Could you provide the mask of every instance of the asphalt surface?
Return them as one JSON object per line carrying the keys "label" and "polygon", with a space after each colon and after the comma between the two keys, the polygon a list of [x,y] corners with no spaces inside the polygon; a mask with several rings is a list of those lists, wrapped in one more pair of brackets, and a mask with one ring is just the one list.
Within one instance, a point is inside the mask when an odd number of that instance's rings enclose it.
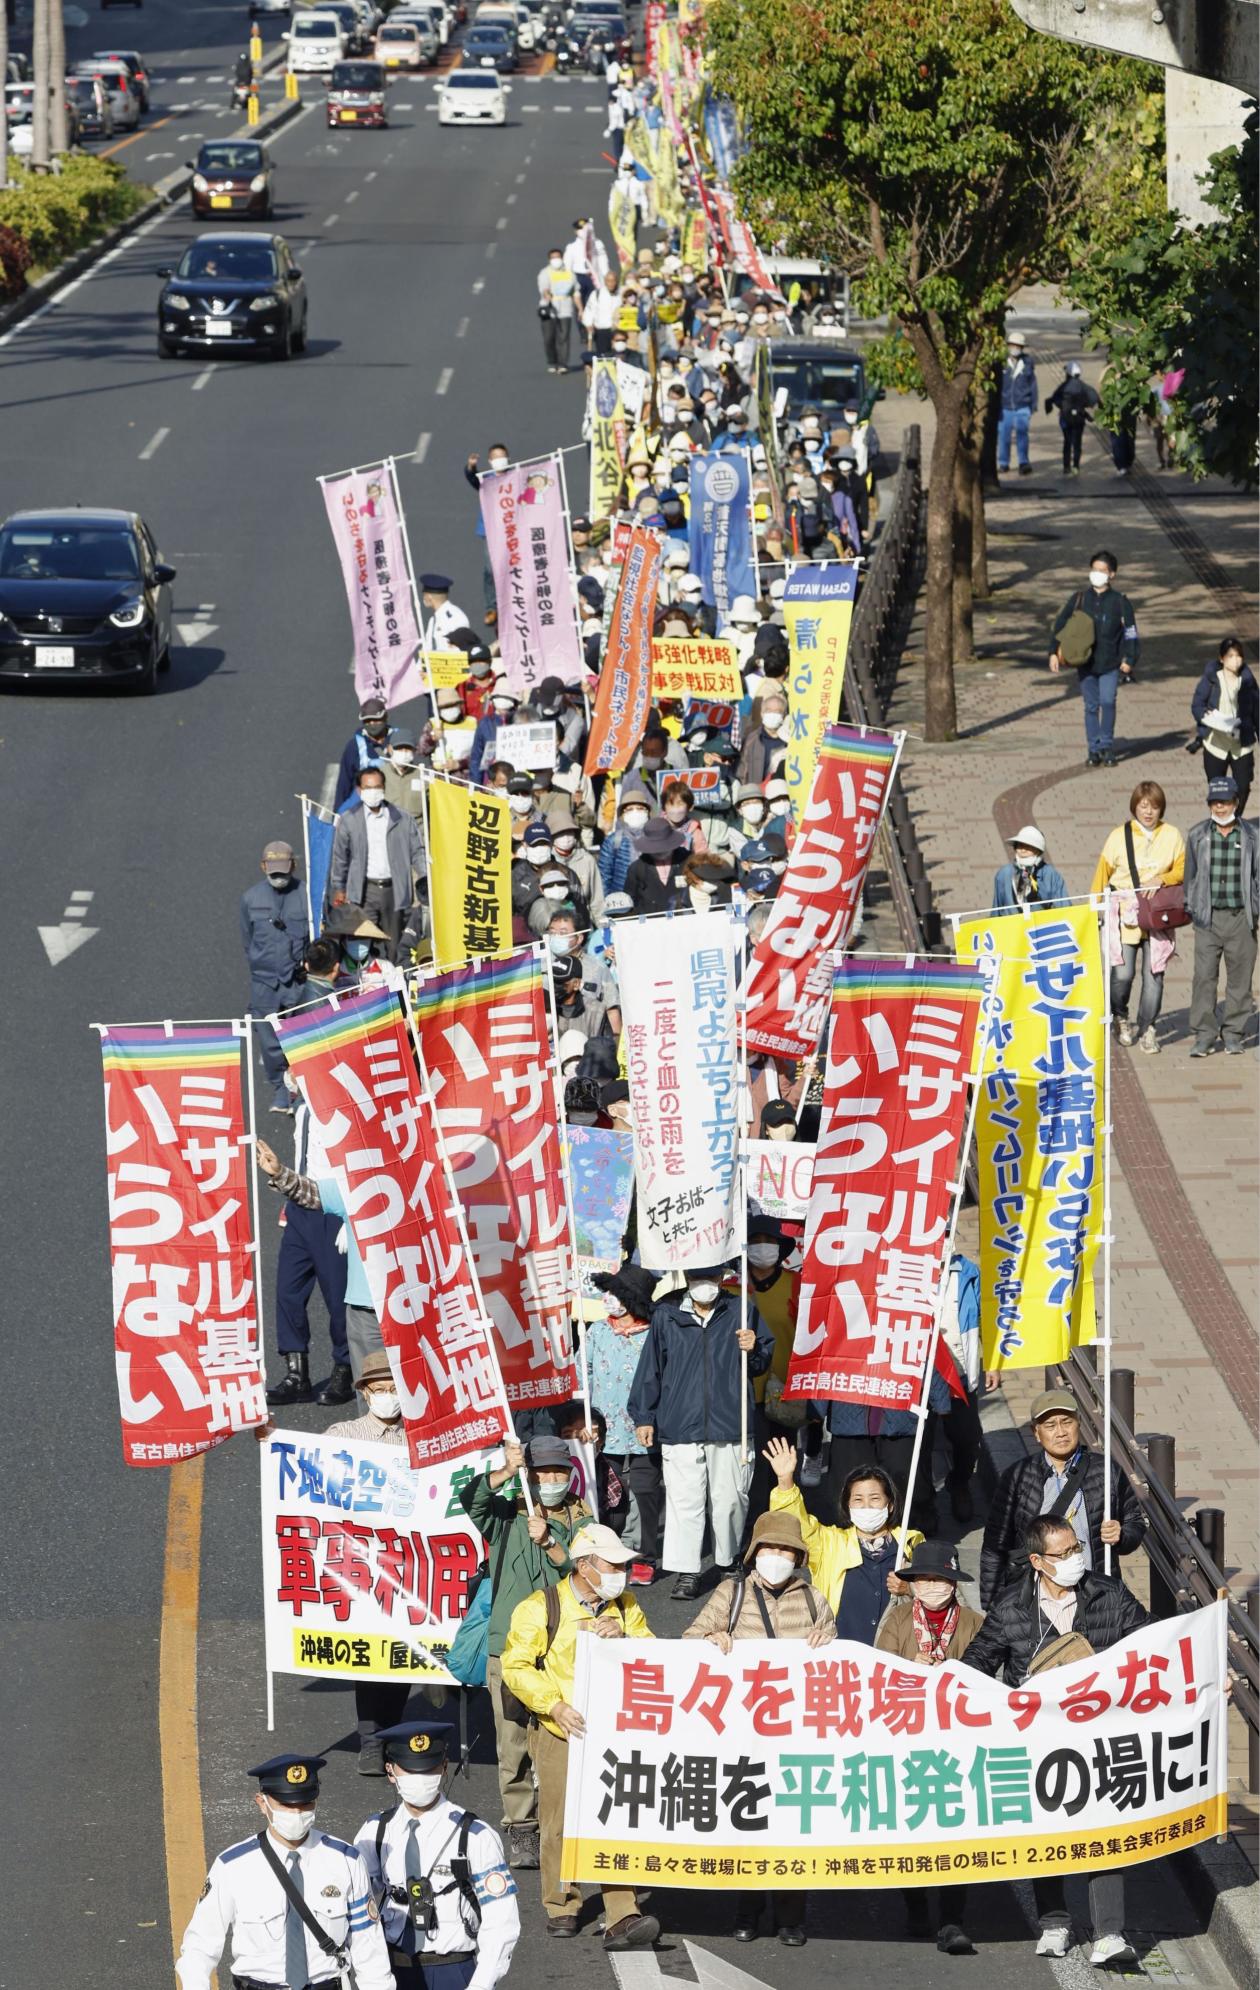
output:
{"label": "asphalt surface", "polygon": [[[551,77],[517,82],[505,131],[439,131],[427,77],[394,85],[390,131],[329,133],[310,109],[274,139],[281,205],[274,225],[296,249],[310,289],[310,353],[291,364],[158,362],[154,348],[157,273],[197,230],[182,210],[130,241],[77,288],[0,343],[0,511],[78,501],[140,509],[178,573],[175,664],[152,699],[8,691],[0,700],[0,788],[5,800],[4,926],[14,950],[3,1058],[8,1383],[1,1408],[8,1494],[0,1562],[6,1814],[0,1990],[143,1990],[173,1982],[156,1695],[168,1476],[122,1466],[111,1345],[99,1050],[90,1022],[236,1015],[248,1000],[235,909],[268,837],[301,838],[296,793],[319,793],[355,722],[345,603],[315,477],[391,450],[399,461],[415,561],[453,574],[456,599],[480,622],[481,557],[463,459],[499,439],[519,456],[578,439],[582,385],[546,375],[534,310],[534,275],[575,214],[603,209],[599,86]],[[245,1766],[284,1744],[331,1749],[323,1821],[351,1833],[385,1790],[355,1775],[350,1690],[277,1679],[275,1741],[265,1728],[255,1446],[244,1437],[210,1455],[206,1472],[197,1707],[205,1836],[210,1853],[253,1828]],[[1043,1981],[1020,1900],[1003,1886],[986,1890],[970,1919],[983,1953],[970,1963],[907,1947],[898,1896],[839,1894],[812,1903],[814,1943],[802,1958],[767,1942],[736,1952],[721,1896],[669,1893],[655,1904],[669,1933],[658,1962],[665,1975],[693,1981],[684,1937],[777,1986],[822,1966],[878,1982],[964,1978],[979,1990]],[[77,44],[138,46],[153,58],[156,101],[127,162],[154,179],[232,121],[219,115],[244,10],[152,0],[142,11],[93,15]],[[613,1981],[594,1939],[549,1943],[532,1874],[521,1875],[526,1931],[512,1981]],[[1134,1879],[1134,1921],[1159,1936],[1188,1934],[1194,1922],[1164,1867]],[[485,1700],[473,1699],[469,1800],[491,1820],[499,1813]],[[90,892],[92,940],[54,967],[35,928],[58,924],[73,892]],[[1216,1982],[1204,1944],[1165,1946],[1164,1980]],[[677,1634],[688,1614],[657,1589],[646,1603],[658,1631]],[[275,1209],[263,1200],[269,1294]],[[306,1408],[285,1420],[318,1425],[332,1414]],[[316,1326],[317,1374],[328,1353]]]}

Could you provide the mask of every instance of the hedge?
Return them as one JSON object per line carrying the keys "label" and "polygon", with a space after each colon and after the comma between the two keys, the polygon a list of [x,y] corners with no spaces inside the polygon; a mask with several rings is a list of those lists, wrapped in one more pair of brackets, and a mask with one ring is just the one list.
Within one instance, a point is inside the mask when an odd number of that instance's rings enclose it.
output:
{"label": "hedge", "polygon": [[[127,219],[151,198],[150,192],[130,181],[117,163],[101,157],[78,153],[63,156],[58,173],[35,174],[25,161],[10,159],[11,186],[0,191],[0,241],[8,230],[27,246],[32,264],[47,269],[90,243],[101,233]],[[25,275],[8,256],[0,267],[0,280],[7,295],[17,295],[25,286]]]}

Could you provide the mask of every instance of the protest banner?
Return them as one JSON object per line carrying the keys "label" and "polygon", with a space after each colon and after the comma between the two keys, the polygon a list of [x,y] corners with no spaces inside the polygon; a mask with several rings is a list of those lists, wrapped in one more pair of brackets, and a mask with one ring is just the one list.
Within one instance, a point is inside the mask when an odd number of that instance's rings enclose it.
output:
{"label": "protest banner", "polygon": [[632,528],[615,595],[584,764],[585,774],[623,771],[643,736],[651,695],[651,632],[663,554],[660,535],[637,525]]}
{"label": "protest banner", "polygon": [[621,1243],[628,1222],[634,1184],[632,1136],[626,1128],[578,1126],[569,1121],[566,1131],[570,1183],[572,1190],[579,1316],[587,1320],[605,1316],[604,1296],[592,1283],[596,1273],[617,1271],[622,1260]]}
{"label": "protest banner", "polygon": [[268,1415],[261,1369],[252,1196],[255,1190],[242,1083],[242,1024],[99,1025],[103,1061],[115,1358],[125,1462],[136,1467],[169,1464],[209,1450],[236,1431],[265,1423]]}
{"label": "protest banner", "polygon": [[309,927],[312,938],[318,937],[322,928],[336,822],[335,812],[302,795],[303,835]]}
{"label": "protest banner", "polygon": [[763,339],[757,341],[754,362],[754,404],[756,411],[758,440],[766,453],[770,482],[770,496],[773,519],[780,525],[784,525],[784,510],[783,493],[785,478],[774,409],[775,395],[769,343]]}
{"label": "protest banner", "polygon": [[751,1212],[792,1222],[802,1222],[806,1215],[811,1190],[817,1143],[758,1139],[745,1142],[749,1207]]}
{"label": "protest banner", "polygon": [[592,363],[589,406],[590,450],[590,491],[589,514],[592,522],[608,518],[617,510],[623,476],[628,435],[627,414],[622,397],[618,363],[614,358],[596,357]]}
{"label": "protest banner", "polygon": [[950,1212],[959,1179],[959,1148],[985,983],[980,971],[930,956],[908,961],[841,961],[835,974],[819,1136],[804,1238],[796,1332],[784,1393],[906,1411],[917,1403],[936,1338],[934,1328]]}
{"label": "protest banner", "polygon": [[634,1147],[640,1262],[657,1270],[723,1262],[735,1249],[738,1060],[735,1001],[735,927],[729,911],[715,911],[670,921],[621,921],[617,927],[616,952]]}
{"label": "protest banner", "polygon": [[634,260],[637,241],[637,208],[634,195],[618,175],[612,180],[609,191],[608,208],[609,225],[621,269],[625,271]]}
{"label": "protest banner", "polygon": [[495,736],[495,759],[507,761],[517,771],[532,771],[555,768],[557,753],[557,729],[554,720],[498,726]]}
{"label": "protest banner", "polygon": [[737,703],[745,694],[732,643],[725,641],[701,639],[657,638],[651,643],[652,697],[654,702],[661,698],[697,697]]}
{"label": "protest banner", "polygon": [[427,689],[418,656],[421,634],[406,547],[405,526],[392,457],[376,463],[318,479],[342,569],[353,631],[355,688],[360,700],[377,695],[392,708],[424,694]]}
{"label": "protest banner", "polygon": [[466,1256],[460,1218],[443,1160],[432,1099],[422,1093],[399,997],[386,990],[334,1000],[272,1021],[292,1070],[320,1127],[327,1159],[344,1197],[347,1218],[362,1258],[401,1403],[411,1463],[419,1468],[498,1443],[509,1426],[489,1326]]}
{"label": "protest banner", "polygon": [[429,886],[435,965],[444,968],[504,952],[511,946],[511,815],[505,796],[436,778],[429,782],[427,804],[430,853]]}
{"label": "protest banner", "polygon": [[715,609],[719,628],[729,621],[731,601],[738,595],[757,596],[752,550],[751,501],[751,471],[746,452],[735,450],[708,454],[693,454],[689,460],[689,568],[702,579],[704,601]]}
{"label": "protest banner", "polygon": [[459,649],[447,651],[433,651],[422,653],[422,663],[427,672],[435,690],[445,688],[457,688],[469,678],[469,666],[467,653]]}
{"label": "protest banner", "polygon": [[781,774],[788,785],[798,817],[811,791],[817,761],[829,723],[839,718],[858,571],[856,564],[831,562],[818,565],[796,565],[788,574],[782,604],[790,651],[788,743]]}
{"label": "protest banner", "polygon": [[569,1742],[562,1871],[565,1880],[713,1889],[896,1888],[1084,1874],[1147,1862],[1223,1832],[1227,1815],[1225,1604],[1217,1604],[1140,1629],[1106,1650],[1012,1688],[953,1659],[933,1668],[844,1639],[812,1650],[804,1642],[740,1643],[725,1655],[707,1642],[579,1638],[573,1700],[586,1728]]}
{"label": "protest banner", "polygon": [[549,674],[567,681],[579,673],[583,663],[566,531],[561,462],[551,455],[481,474],[479,497],[488,560],[494,579],[502,667],[500,677],[511,690],[527,698]]}
{"label": "protest banner", "polygon": [[318,1432],[276,1429],[260,1444],[264,1621],[267,1672],[313,1677],[452,1685],[445,1656],[467,1609],[468,1586],[483,1557],[484,1543],[459,1503],[458,1492],[474,1475],[470,1463],[413,1469],[403,1447],[324,1436]]}
{"label": "protest banner", "polygon": [[737,708],[735,703],[693,697],[688,702],[687,717],[689,721],[695,720],[706,731],[729,732],[734,724]]}
{"label": "protest banner", "polygon": [[1047,1365],[1065,1361],[1071,1349],[1096,1339],[1094,1269],[1103,1227],[1103,1069],[1107,1012],[1097,911],[1085,904],[961,920],[956,929],[956,956],[981,968],[992,984],[990,1043],[977,1118],[977,1146],[980,1186],[980,1304],[983,1357],[986,1370]]}
{"label": "protest banner", "polygon": [[570,1400],[576,1388],[569,1324],[572,1277],[560,1138],[542,964],[532,948],[506,958],[418,979],[412,998],[412,1014],[426,1087],[432,1095],[495,1343],[508,1400],[515,1410]]}
{"label": "protest banner", "polygon": [[903,738],[865,728],[827,726],[811,792],[770,917],[755,947],[749,979],[747,1038],[752,1053],[781,1058],[809,1057],[816,1050],[830,1002],[832,957],[847,941]]}

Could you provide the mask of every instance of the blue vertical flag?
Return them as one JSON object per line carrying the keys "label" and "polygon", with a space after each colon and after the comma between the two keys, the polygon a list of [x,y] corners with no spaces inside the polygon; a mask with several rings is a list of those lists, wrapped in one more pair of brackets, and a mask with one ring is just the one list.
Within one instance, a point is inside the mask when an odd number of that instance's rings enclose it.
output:
{"label": "blue vertical flag", "polygon": [[336,820],[335,816],[303,796],[304,832],[307,866],[307,888],[311,938],[317,937],[322,929]]}
{"label": "blue vertical flag", "polygon": [[728,619],[731,600],[738,595],[756,595],[755,573],[752,556],[751,503],[751,475],[747,453],[742,450],[692,455],[689,466],[690,486],[689,537],[691,570],[702,579],[704,601],[715,608],[719,630]]}

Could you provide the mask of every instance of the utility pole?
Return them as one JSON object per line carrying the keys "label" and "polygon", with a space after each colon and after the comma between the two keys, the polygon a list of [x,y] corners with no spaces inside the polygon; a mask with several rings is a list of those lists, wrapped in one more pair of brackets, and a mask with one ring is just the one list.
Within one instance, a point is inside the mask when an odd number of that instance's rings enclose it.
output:
{"label": "utility pole", "polygon": [[69,133],[65,86],[66,64],[66,48],[63,0],[46,0],[48,11],[48,31],[51,98],[51,150],[54,155],[64,155],[69,149]]}
{"label": "utility pole", "polygon": [[34,0],[33,17],[33,120],[31,167],[34,172],[47,172],[49,168],[50,82],[49,0]]}
{"label": "utility pole", "polygon": [[[0,5],[0,87],[7,86],[7,70],[9,46],[9,14],[7,0]],[[8,187],[8,127],[4,109],[4,100],[0,97],[0,190]]]}

